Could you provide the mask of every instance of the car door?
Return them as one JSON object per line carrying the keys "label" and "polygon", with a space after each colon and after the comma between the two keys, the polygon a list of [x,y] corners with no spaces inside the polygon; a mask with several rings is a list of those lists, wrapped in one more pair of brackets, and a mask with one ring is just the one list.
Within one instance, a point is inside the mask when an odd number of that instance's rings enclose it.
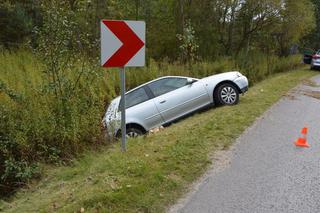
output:
{"label": "car door", "polygon": [[147,131],[150,129],[160,125],[164,122],[152,98],[154,97],[147,93],[144,86],[139,88],[127,94],[126,95],[126,122],[129,123],[136,123],[142,125]]}
{"label": "car door", "polygon": [[189,85],[186,77],[167,77],[150,83],[148,86],[155,97],[154,101],[157,107],[165,122],[169,122],[182,116],[186,114],[202,107],[210,103],[210,98],[204,86],[201,82],[197,81]]}

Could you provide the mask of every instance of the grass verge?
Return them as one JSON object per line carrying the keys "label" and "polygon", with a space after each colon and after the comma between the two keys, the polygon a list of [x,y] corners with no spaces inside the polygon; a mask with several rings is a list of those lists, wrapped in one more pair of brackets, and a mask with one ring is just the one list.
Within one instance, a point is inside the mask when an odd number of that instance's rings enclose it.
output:
{"label": "grass verge", "polygon": [[195,115],[178,123],[156,134],[141,138],[129,140],[128,153],[120,153],[119,143],[104,151],[87,153],[70,167],[47,168],[45,177],[38,183],[25,190],[21,190],[16,196],[7,201],[0,201],[0,211],[9,212],[79,212],[83,210],[87,212],[162,212],[187,190],[190,183],[200,176],[211,162],[208,156],[216,150],[226,148],[249,126],[266,110],[289,90],[303,80],[309,78],[318,73],[306,70],[298,70],[275,75],[250,88],[249,92],[240,99],[240,104],[230,107],[215,108]]}

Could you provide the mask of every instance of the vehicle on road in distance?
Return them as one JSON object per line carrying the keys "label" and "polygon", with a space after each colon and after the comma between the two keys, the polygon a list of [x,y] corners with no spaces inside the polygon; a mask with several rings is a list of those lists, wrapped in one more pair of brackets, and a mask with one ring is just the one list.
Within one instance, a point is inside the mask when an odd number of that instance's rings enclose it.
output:
{"label": "vehicle on road in distance", "polygon": [[312,57],[315,53],[315,52],[314,50],[309,48],[305,48],[304,50],[303,48],[303,63],[306,64],[311,64],[312,58]]}
{"label": "vehicle on road in distance", "polygon": [[310,70],[311,68],[311,70],[315,69],[319,69],[320,67],[320,50],[318,50],[312,57],[311,64]]}
{"label": "vehicle on road in distance", "polygon": [[[156,79],[141,85],[127,92],[125,96],[126,98],[126,132],[128,137],[135,137],[143,134],[154,128],[171,123],[188,114],[210,105],[233,105],[238,103],[239,99],[239,94],[245,93],[248,89],[248,81],[246,77],[239,72],[233,71],[214,75],[200,79],[178,76],[167,76]],[[103,124],[106,128],[109,136],[119,136],[121,132],[121,97],[118,97],[111,101],[103,119]]]}
{"label": "vehicle on road in distance", "polygon": [[311,64],[312,58],[313,55],[304,54],[303,57],[303,63],[306,64]]}

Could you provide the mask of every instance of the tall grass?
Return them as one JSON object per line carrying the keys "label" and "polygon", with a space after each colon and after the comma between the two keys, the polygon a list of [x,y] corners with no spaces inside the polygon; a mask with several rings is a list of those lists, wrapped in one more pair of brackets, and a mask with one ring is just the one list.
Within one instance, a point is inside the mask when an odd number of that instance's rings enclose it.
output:
{"label": "tall grass", "polygon": [[[13,53],[7,52],[0,53],[0,185],[0,196],[6,195],[25,183],[32,177],[40,173],[36,162],[62,163],[80,153],[85,149],[98,146],[107,143],[101,125],[101,121],[107,105],[120,91],[118,69],[101,69],[96,72],[92,72],[92,76],[81,80],[79,88],[73,97],[61,103],[54,97],[45,91],[49,89],[47,76],[43,73],[44,67],[29,51],[21,50]],[[127,88],[130,89],[142,83],[163,75],[175,75],[190,76],[199,78],[217,73],[233,70],[239,70],[248,77],[251,85],[271,74],[289,70],[299,66],[300,62],[299,56],[291,56],[287,58],[279,58],[275,56],[269,56],[259,53],[233,58],[220,58],[213,62],[200,62],[186,66],[176,63],[148,61],[148,66],[141,68],[135,68],[127,69]],[[76,72],[68,72],[69,75],[73,76]]]}

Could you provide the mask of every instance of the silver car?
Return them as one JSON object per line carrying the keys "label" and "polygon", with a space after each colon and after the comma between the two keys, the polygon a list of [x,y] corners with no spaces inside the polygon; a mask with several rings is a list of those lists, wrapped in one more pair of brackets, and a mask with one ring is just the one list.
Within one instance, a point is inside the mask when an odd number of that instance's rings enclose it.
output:
{"label": "silver car", "polygon": [[[214,75],[200,79],[178,76],[167,76],[156,79],[139,86],[126,93],[126,115],[127,135],[131,137],[135,137],[143,134],[154,128],[170,123],[188,114],[205,107],[213,104],[224,105],[233,105],[238,103],[239,99],[239,94],[244,93],[248,90],[248,82],[247,78],[237,71]],[[119,136],[121,129],[120,97],[116,97],[110,104],[103,119],[103,124],[107,129],[109,136]]]}

